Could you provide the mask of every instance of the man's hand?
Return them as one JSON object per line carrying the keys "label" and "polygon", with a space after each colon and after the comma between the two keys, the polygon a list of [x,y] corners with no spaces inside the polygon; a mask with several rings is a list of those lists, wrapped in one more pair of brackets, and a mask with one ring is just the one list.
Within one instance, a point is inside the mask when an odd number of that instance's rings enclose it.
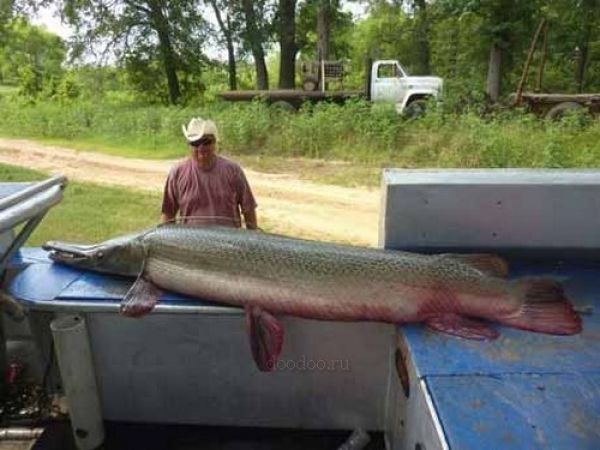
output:
{"label": "man's hand", "polygon": [[256,211],[257,210],[253,209],[243,213],[246,226],[247,229],[256,230],[257,228],[257,222]]}
{"label": "man's hand", "polygon": [[175,216],[171,216],[164,214],[162,214],[161,217],[161,223],[164,223],[173,222],[175,218]]}

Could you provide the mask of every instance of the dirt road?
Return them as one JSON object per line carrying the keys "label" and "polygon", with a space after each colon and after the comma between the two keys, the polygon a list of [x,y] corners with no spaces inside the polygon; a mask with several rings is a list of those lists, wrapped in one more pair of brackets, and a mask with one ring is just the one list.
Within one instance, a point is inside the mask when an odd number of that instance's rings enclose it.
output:
{"label": "dirt road", "polygon": [[[272,231],[289,235],[308,238],[349,242],[366,245],[376,245],[378,229],[379,191],[317,184],[301,180],[287,174],[266,174],[245,169],[246,173],[259,204],[258,216],[268,222]],[[81,152],[66,148],[44,145],[25,140],[0,139],[0,163],[10,164],[52,173],[62,173],[72,180],[127,187],[137,190],[161,191],[167,173],[174,161],[156,161],[124,158],[89,152]]]}

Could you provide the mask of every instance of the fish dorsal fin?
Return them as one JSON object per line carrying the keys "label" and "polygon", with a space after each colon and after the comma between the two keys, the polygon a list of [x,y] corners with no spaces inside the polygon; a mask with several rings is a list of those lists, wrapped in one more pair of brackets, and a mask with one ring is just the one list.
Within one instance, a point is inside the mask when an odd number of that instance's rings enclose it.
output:
{"label": "fish dorsal fin", "polygon": [[267,372],[273,370],[279,358],[283,346],[284,332],[283,327],[276,317],[256,306],[246,306],[246,324],[249,337],[252,354],[255,362],[259,370]]}
{"label": "fish dorsal fin", "polygon": [[121,314],[130,317],[140,317],[150,313],[158,301],[162,291],[151,282],[144,277],[143,271],[142,273],[136,280],[122,300],[120,310]]}
{"label": "fish dorsal fin", "polygon": [[506,260],[497,255],[481,253],[482,254],[442,254],[443,258],[451,259],[474,268],[483,274],[501,278],[507,278],[509,273],[509,266]]}
{"label": "fish dorsal fin", "polygon": [[498,337],[498,332],[484,323],[480,321],[462,316],[454,313],[447,313],[438,315],[429,319],[425,322],[428,327],[436,331],[473,340],[491,340]]}

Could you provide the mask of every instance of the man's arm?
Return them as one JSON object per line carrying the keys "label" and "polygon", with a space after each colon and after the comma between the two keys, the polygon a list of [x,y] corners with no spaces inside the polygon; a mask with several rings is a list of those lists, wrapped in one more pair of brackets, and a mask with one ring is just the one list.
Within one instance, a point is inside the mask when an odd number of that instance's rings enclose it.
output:
{"label": "man's arm", "polygon": [[171,171],[168,176],[164,186],[162,203],[161,210],[161,223],[171,222],[175,220],[175,218],[179,209],[179,206],[175,192],[175,185],[174,181],[173,172]]}
{"label": "man's arm", "polygon": [[257,223],[256,210],[254,209],[250,209],[250,210],[243,212],[246,228],[249,229],[253,230],[257,229]]}

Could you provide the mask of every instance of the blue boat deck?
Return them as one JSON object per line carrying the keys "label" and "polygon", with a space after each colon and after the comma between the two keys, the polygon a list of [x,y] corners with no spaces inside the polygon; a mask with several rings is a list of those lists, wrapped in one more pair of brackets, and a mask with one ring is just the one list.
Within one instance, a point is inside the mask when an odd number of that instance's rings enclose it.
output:
{"label": "blue boat deck", "polygon": [[498,326],[501,335],[496,341],[485,342],[456,339],[433,333],[419,326],[403,326],[406,345],[420,377],[425,380],[445,434],[450,449],[600,449],[600,308],[600,263],[558,263],[517,261],[512,264],[511,277],[543,275],[556,277],[563,282],[566,293],[577,309],[583,311],[583,332],[575,336],[550,336]]}

